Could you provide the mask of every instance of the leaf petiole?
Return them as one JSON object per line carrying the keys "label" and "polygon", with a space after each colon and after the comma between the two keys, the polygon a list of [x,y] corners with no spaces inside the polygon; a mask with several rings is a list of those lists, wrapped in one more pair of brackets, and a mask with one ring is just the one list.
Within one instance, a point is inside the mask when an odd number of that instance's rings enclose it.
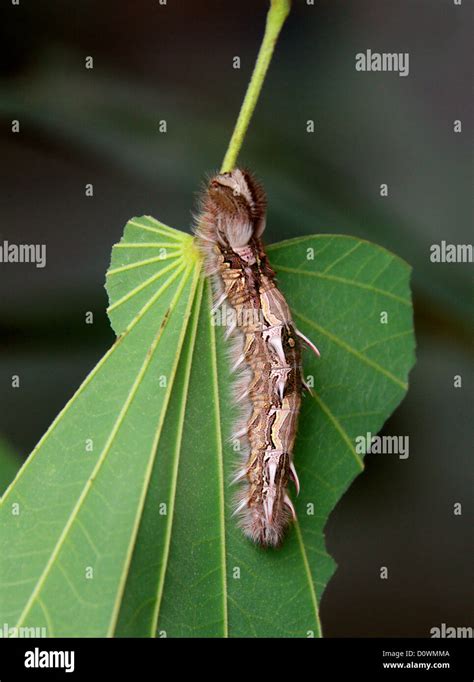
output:
{"label": "leaf petiole", "polygon": [[270,0],[270,6],[267,16],[265,31],[255,65],[238,117],[220,172],[227,172],[234,168],[242,144],[262,88],[263,84],[274,50],[279,34],[291,8],[291,0]]}

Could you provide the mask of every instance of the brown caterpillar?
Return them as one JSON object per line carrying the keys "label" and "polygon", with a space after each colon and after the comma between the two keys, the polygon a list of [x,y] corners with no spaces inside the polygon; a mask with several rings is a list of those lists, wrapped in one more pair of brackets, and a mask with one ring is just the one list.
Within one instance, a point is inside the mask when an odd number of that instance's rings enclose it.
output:
{"label": "brown caterpillar", "polygon": [[232,351],[234,358],[233,369],[239,369],[241,374],[238,381],[236,402],[245,406],[234,436],[245,443],[245,459],[234,480],[247,483],[239,492],[235,514],[239,515],[243,531],[254,541],[266,546],[279,544],[291,519],[297,518],[287,488],[290,477],[299,493],[299,483],[292,456],[303,387],[307,388],[302,376],[301,363],[301,339],[319,355],[317,348],[295,328],[287,302],[277,287],[274,273],[269,264],[261,239],[265,227],[266,197],[263,189],[248,171],[237,169],[213,176],[201,201],[201,211],[196,220],[195,234],[205,259],[207,274],[213,277],[216,311],[226,300],[230,306],[231,322],[226,336],[236,336]]}

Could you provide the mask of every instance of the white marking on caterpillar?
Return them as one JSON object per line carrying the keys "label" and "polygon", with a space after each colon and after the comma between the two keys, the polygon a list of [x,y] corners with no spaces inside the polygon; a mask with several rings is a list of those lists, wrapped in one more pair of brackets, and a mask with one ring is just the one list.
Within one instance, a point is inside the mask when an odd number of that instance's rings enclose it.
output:
{"label": "white marking on caterpillar", "polygon": [[[212,178],[202,200],[201,212],[196,220],[195,235],[205,258],[207,274],[213,277],[215,297],[213,313],[226,301],[234,314],[226,330],[225,338],[232,336],[233,371],[239,371],[234,393],[234,402],[245,407],[241,420],[232,437],[238,444],[244,458],[232,482],[246,482],[240,490],[234,515],[239,516],[242,529],[252,540],[265,546],[279,544],[291,520],[296,518],[295,509],[287,491],[288,481],[293,480],[298,495],[300,484],[293,461],[293,451],[302,391],[309,388],[302,378],[300,339],[319,356],[319,351],[309,339],[295,328],[287,302],[276,286],[274,273],[269,264],[260,238],[265,226],[266,199],[263,189],[248,172],[238,169],[228,173],[223,173]],[[245,447],[240,448],[240,439],[245,439]]]}

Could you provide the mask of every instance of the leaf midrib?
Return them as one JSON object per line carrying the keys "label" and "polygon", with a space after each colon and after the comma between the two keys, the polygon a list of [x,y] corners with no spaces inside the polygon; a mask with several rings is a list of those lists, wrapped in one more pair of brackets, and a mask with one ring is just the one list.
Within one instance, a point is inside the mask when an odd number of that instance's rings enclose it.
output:
{"label": "leaf midrib", "polygon": [[202,299],[203,283],[203,279],[201,278],[197,295],[192,297],[195,305],[193,324],[186,362],[185,382],[178,421],[178,430],[175,449],[171,484],[170,507],[170,512],[168,516],[165,532],[164,541],[164,548],[158,585],[156,599],[153,599],[154,607],[151,623],[150,634],[151,637],[156,637],[167,570],[169,558],[175,507],[178,475],[181,456],[181,451],[184,421],[186,410],[186,406],[196,339],[199,314]]}
{"label": "leaf midrib", "polygon": [[[224,637],[227,638],[229,634],[228,611],[228,593],[227,576],[226,553],[226,535],[225,512],[225,493],[224,489],[225,485],[224,474],[223,445],[220,409],[220,401],[218,379],[217,354],[215,326],[213,326],[210,313],[208,317],[210,328],[213,390],[215,408],[217,456],[218,466],[219,497],[220,509],[221,543],[221,565],[223,584],[223,605]],[[209,312],[212,308],[212,297],[211,286],[208,287],[209,294],[208,298]]]}

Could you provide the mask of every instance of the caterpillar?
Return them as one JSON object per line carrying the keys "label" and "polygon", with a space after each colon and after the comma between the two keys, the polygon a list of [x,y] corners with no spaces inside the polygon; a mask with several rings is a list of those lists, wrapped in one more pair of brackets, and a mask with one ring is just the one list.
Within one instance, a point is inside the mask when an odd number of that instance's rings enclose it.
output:
{"label": "caterpillar", "polygon": [[245,483],[239,490],[235,512],[245,535],[261,546],[275,546],[280,544],[287,528],[296,515],[288,490],[289,480],[293,481],[298,495],[300,486],[293,460],[293,453],[302,393],[306,387],[301,370],[301,348],[303,342],[319,356],[319,351],[294,325],[288,304],[276,284],[275,274],[268,261],[261,238],[266,222],[266,196],[263,188],[248,170],[237,169],[212,176],[202,198],[194,229],[198,245],[204,256],[206,274],[212,278],[214,295],[213,313],[228,305],[226,338],[234,337],[231,352],[233,363],[232,369],[240,373],[235,388],[235,401],[242,411],[233,437],[243,444],[243,458],[233,482]]}

